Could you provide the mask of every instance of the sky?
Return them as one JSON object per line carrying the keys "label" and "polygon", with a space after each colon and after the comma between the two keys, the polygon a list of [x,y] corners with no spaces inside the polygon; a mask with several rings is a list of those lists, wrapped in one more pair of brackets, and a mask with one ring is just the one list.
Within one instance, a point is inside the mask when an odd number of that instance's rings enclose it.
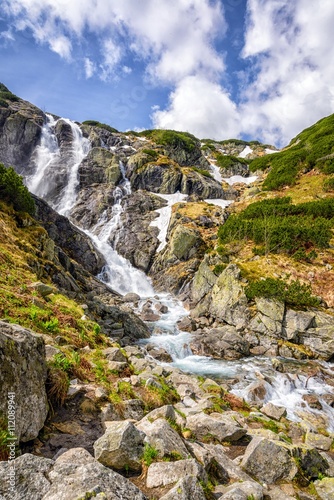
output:
{"label": "sky", "polygon": [[51,113],[78,121],[93,119],[110,125],[121,131],[154,128],[166,128],[190,132],[199,138],[256,140],[282,147],[301,131],[321,118],[334,112],[334,0],[160,0],[0,0],[0,79],[12,92]]}

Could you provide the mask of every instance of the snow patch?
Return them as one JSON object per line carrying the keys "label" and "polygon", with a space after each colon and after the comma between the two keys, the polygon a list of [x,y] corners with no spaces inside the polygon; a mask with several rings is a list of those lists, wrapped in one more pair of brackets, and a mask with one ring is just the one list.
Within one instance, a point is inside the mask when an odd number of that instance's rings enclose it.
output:
{"label": "snow patch", "polygon": [[237,183],[243,183],[248,185],[254,182],[258,179],[258,176],[244,177],[243,177],[239,175],[235,175],[228,178],[224,178],[223,180],[232,186],[233,185]]}
{"label": "snow patch", "polygon": [[160,243],[159,247],[157,248],[157,252],[159,252],[166,246],[167,242],[166,238],[172,211],[172,206],[177,203],[184,201],[188,195],[177,192],[173,194],[167,194],[153,193],[164,199],[168,202],[168,205],[155,211],[160,214],[159,217],[150,223],[150,226],[157,227],[159,230],[158,239]]}

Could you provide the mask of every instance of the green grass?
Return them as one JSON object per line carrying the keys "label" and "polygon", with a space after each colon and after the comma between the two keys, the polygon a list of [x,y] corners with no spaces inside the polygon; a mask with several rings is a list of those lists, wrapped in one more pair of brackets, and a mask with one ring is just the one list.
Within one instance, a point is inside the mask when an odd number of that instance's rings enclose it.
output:
{"label": "green grass", "polygon": [[140,136],[149,138],[153,140],[157,144],[168,147],[184,149],[188,153],[192,152],[197,146],[198,148],[200,144],[197,138],[191,134],[186,132],[180,132],[172,130],[162,130],[155,129],[151,130],[146,130],[139,133]]}
{"label": "green grass", "polygon": [[108,132],[117,133],[118,131],[118,130],[106,124],[102,123],[98,122],[100,121],[90,120],[85,120],[87,121],[82,122],[82,124],[96,127],[104,129],[110,131]]}

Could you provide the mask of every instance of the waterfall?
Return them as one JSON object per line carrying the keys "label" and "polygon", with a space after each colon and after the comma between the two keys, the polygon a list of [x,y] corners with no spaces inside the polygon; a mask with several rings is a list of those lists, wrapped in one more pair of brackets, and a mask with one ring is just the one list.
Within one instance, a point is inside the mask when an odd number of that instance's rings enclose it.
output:
{"label": "waterfall", "polygon": [[60,160],[60,152],[57,139],[54,133],[54,128],[57,122],[52,115],[46,114],[47,120],[42,129],[41,140],[40,144],[36,148],[34,162],[36,167],[33,175],[27,177],[26,181],[28,189],[37,196],[47,199],[50,188],[50,178],[48,174],[52,169],[55,164]]}
{"label": "waterfall", "polygon": [[80,127],[75,123],[68,119],[61,119],[65,122],[70,125],[73,137],[71,148],[71,157],[68,181],[61,198],[56,206],[57,211],[62,215],[68,216],[76,201],[77,195],[77,189],[79,185],[78,173],[79,167],[82,161],[87,155],[91,146],[89,139],[83,137]]}

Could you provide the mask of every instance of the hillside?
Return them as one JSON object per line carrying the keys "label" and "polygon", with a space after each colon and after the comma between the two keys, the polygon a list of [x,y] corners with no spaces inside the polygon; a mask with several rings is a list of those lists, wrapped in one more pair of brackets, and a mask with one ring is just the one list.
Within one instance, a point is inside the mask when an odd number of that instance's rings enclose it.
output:
{"label": "hillside", "polygon": [[[333,374],[334,346],[334,209],[332,156],[334,152],[334,114],[300,133],[282,152],[257,142],[201,140],[188,133],[169,130],[152,130],[125,133],[90,119],[81,124],[42,111],[14,95],[0,83],[0,383],[3,391],[0,400],[0,497],[13,498],[9,477],[14,459],[16,498],[77,500],[81,498],[188,500],[256,500],[328,500],[333,493],[334,457],[333,447],[334,417]],[[9,449],[12,437],[12,411],[16,412],[15,444]]]}

